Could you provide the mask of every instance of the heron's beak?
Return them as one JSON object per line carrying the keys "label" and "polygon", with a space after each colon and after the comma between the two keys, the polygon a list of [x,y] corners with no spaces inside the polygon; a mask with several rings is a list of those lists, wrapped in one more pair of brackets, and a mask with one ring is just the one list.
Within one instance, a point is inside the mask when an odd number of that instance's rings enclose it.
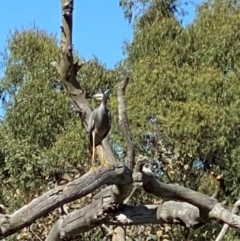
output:
{"label": "heron's beak", "polygon": [[95,94],[91,97],[96,100],[101,101],[103,100],[104,96],[102,93],[99,93]]}

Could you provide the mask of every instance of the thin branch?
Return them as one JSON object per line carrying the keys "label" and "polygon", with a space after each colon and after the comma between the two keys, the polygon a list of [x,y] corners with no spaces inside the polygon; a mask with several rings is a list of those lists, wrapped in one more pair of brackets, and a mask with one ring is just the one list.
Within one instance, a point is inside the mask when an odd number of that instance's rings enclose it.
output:
{"label": "thin branch", "polygon": [[125,140],[127,145],[127,166],[131,171],[133,170],[133,166],[135,154],[135,150],[133,140],[132,134],[130,130],[127,116],[126,112],[125,101],[125,90],[127,85],[129,81],[129,77],[127,76],[125,76],[123,80],[119,83],[118,88],[118,105],[119,119],[119,123]]}
{"label": "thin branch", "polygon": [[[224,224],[221,231],[217,237],[215,241],[221,241],[226,233],[229,227],[229,226],[228,224]],[[240,205],[240,198],[234,205],[233,210],[232,208],[231,214],[236,214],[237,211]]]}
{"label": "thin branch", "polygon": [[136,165],[134,169],[133,176],[133,181],[134,181],[132,190],[128,197],[124,200],[124,204],[127,204],[136,191],[137,190],[142,187],[143,183],[142,180],[142,176],[138,169],[138,165]]}
{"label": "thin branch", "polygon": [[223,173],[220,175],[216,175],[212,174],[212,175],[216,180],[217,182],[216,189],[213,195],[211,196],[214,198],[218,198],[222,189],[221,187],[222,187],[224,181],[223,174]]}

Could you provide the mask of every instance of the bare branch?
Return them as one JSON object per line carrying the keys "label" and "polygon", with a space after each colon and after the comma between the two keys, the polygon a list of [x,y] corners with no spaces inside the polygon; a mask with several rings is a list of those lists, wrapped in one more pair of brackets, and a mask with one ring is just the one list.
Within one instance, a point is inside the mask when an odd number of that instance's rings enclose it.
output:
{"label": "bare branch", "polygon": [[190,204],[182,202],[169,201],[161,205],[152,205],[132,206],[121,204],[112,203],[111,199],[105,200],[103,196],[101,199],[96,199],[89,205],[73,212],[69,214],[62,219],[55,225],[54,236],[49,236],[46,241],[54,241],[59,240],[53,237],[70,238],[78,235],[102,224],[109,225],[117,225],[121,227],[132,225],[147,224],[161,224],[165,223],[182,225],[194,228],[202,225],[203,223],[200,212],[198,208]]}
{"label": "bare branch", "polygon": [[142,187],[143,184],[142,179],[142,175],[138,170],[138,165],[136,165],[134,169],[133,176],[133,181],[134,181],[132,190],[128,197],[124,200],[124,204],[127,204],[131,197],[133,196],[137,189],[140,189],[138,188]]}
{"label": "bare branch", "polygon": [[151,170],[151,165],[148,161],[146,157],[142,157],[137,163],[136,170],[142,174],[142,178],[143,186],[144,190],[157,196],[167,198],[171,198],[188,202],[200,208],[201,209],[208,209],[208,211],[211,211],[214,206],[218,203],[217,200],[206,195],[189,189],[181,186],[177,184],[167,184],[160,182],[156,179],[155,178]]}
{"label": "bare branch", "polygon": [[[3,238],[29,225],[37,219],[47,214],[51,211],[63,205],[64,204],[82,197],[92,192],[98,188],[105,184],[109,185],[116,184],[111,187],[111,191],[113,194],[113,196],[116,191],[116,196],[120,200],[119,196],[123,195],[122,200],[128,195],[126,185],[131,186],[132,179],[131,174],[127,168],[120,165],[121,166],[106,167],[102,167],[93,172],[87,173],[81,177],[69,183],[64,186],[59,186],[56,188],[52,189],[45,193],[41,196],[32,200],[31,202],[12,214],[6,215],[0,215],[0,238]],[[119,185],[119,189],[120,190],[115,190],[115,185]],[[118,191],[123,190],[121,194]]]}
{"label": "bare branch", "polygon": [[222,189],[223,183],[224,183],[223,172],[221,175],[217,175],[213,172],[211,173],[214,178],[215,178],[217,182],[216,189],[213,195],[211,196],[214,198],[218,198]]}
{"label": "bare branch", "polygon": [[[61,57],[59,63],[53,60],[50,64],[57,70],[61,80],[74,104],[76,110],[79,114],[79,116],[84,127],[87,128],[88,120],[92,110],[86,98],[86,94],[84,90],[82,90],[80,85],[77,79],[77,72],[80,70],[84,63],[78,60],[74,63],[72,48],[72,29],[73,23],[72,19],[73,11],[73,0],[61,0],[62,15],[61,22],[62,22],[61,29],[61,41],[60,39]],[[106,137],[102,143],[105,154],[108,158],[111,163],[116,164],[115,157]],[[98,156],[102,155],[98,147],[97,152]]]}
{"label": "bare branch", "polygon": [[[224,236],[226,233],[229,227],[229,226],[228,224],[224,224],[221,231],[216,239],[216,241],[221,241]],[[234,205],[233,210],[232,208],[231,214],[236,214],[237,211],[240,205],[240,198]]]}
{"label": "bare branch", "polygon": [[217,199],[210,197],[206,195],[189,189],[181,186],[177,184],[166,184],[158,181],[154,176],[152,172],[146,157],[144,157],[138,161],[136,169],[138,169],[143,176],[139,175],[138,178],[142,178],[143,182],[143,187],[147,192],[155,194],[157,196],[179,200],[187,202],[199,208],[202,213],[202,217],[206,219],[210,218],[218,220],[228,224],[233,227],[240,228],[240,217],[236,215],[232,214],[219,203],[218,203]]}
{"label": "bare branch", "polygon": [[[119,83],[118,88],[118,102],[119,122],[120,126],[125,140],[127,145],[127,159],[126,163],[128,168],[132,171],[133,170],[133,166],[135,154],[134,144],[133,142],[133,138],[130,130],[126,112],[125,101],[125,90],[127,85],[129,81],[129,77],[125,76],[123,80]],[[113,232],[112,241],[125,240],[126,238],[126,230],[122,227],[116,227]],[[127,199],[123,202],[127,203],[128,201],[134,193],[136,189],[135,186],[134,188]]]}
{"label": "bare branch", "polygon": [[135,150],[133,140],[132,134],[130,130],[126,112],[125,101],[125,90],[127,85],[129,81],[129,77],[127,76],[125,76],[123,80],[119,83],[118,88],[118,105],[119,119],[119,123],[125,139],[127,146],[127,166],[131,171],[133,170],[133,166],[135,154]]}
{"label": "bare branch", "polygon": [[[147,163],[145,157],[137,162],[135,169],[139,173],[134,173],[134,181],[140,185],[142,181],[144,188],[158,196],[176,199],[184,201],[185,202],[168,201],[160,205],[140,206],[134,207],[119,203],[116,203],[117,197],[107,190],[95,196],[93,202],[87,206],[79,210],[77,210],[69,214],[55,226],[55,232],[61,232],[64,238],[74,236],[87,231],[101,224],[105,224],[121,226],[143,224],[153,223],[158,224],[166,223],[183,225],[188,228],[196,228],[214,219],[223,221],[234,227],[240,228],[240,217],[231,213],[220,205],[216,199],[180,186],[172,184],[164,184],[155,179]],[[124,232],[124,229],[120,229],[120,233]],[[50,238],[47,240],[55,240]]]}

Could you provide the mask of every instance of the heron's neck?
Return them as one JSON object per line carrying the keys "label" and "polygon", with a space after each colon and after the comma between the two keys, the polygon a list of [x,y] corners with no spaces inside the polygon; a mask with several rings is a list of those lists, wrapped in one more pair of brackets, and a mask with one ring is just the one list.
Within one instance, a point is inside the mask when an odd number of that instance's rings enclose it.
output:
{"label": "heron's neck", "polygon": [[102,101],[100,106],[103,108],[106,108],[107,100],[107,98],[105,96]]}

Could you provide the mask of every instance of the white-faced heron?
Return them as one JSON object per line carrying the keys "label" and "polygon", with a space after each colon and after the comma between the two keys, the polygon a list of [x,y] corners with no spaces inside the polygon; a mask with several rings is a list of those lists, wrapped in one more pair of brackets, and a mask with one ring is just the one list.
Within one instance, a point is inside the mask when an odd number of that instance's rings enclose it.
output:
{"label": "white-faced heron", "polygon": [[106,107],[108,96],[101,93],[102,94],[96,94],[91,97],[102,102],[100,104],[97,108],[94,109],[90,115],[88,123],[88,133],[90,142],[92,149],[92,168],[94,167],[95,153],[95,148],[99,145],[101,145],[101,165],[108,163],[104,158],[103,153],[102,141],[108,134],[111,128],[111,114],[109,110]]}

